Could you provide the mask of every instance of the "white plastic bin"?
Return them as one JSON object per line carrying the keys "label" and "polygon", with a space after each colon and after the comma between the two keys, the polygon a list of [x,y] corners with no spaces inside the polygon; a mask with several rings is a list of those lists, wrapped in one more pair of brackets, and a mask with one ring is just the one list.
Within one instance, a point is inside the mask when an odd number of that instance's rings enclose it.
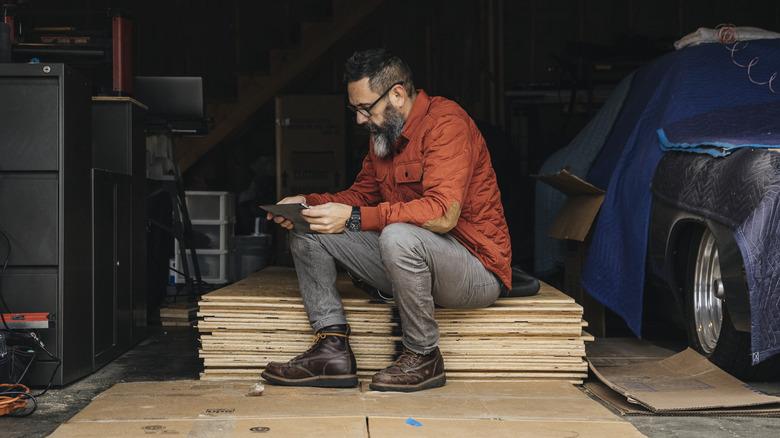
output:
{"label": "white plastic bin", "polygon": [[211,191],[186,191],[185,196],[188,210],[191,221],[210,221],[235,222],[235,196],[229,192]]}
{"label": "white plastic bin", "polygon": [[[204,250],[196,250],[197,257],[202,281],[211,284],[223,284],[229,282],[228,276],[229,272],[228,268],[229,252],[224,250]],[[180,254],[177,246],[176,259],[176,269],[181,272],[184,272],[183,265]],[[195,276],[191,258],[189,256],[190,251],[188,249],[189,274],[194,280]],[[176,283],[185,283],[184,277],[177,273],[176,278]]]}
{"label": "white plastic bin", "polygon": [[192,221],[192,226],[194,235],[192,244],[197,249],[230,250],[231,238],[234,233],[234,224],[220,221],[204,221]]}

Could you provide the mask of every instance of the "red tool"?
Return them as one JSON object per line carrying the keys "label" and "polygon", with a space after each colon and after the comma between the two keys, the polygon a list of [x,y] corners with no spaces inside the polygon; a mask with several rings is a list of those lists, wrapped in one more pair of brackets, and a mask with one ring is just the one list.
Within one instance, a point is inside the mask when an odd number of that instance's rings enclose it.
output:
{"label": "red tool", "polygon": [[[6,313],[2,314],[4,320],[9,329],[45,329],[50,327],[50,322],[49,313],[45,312],[37,312],[33,313]],[[5,326],[0,323],[0,328],[5,328]]]}

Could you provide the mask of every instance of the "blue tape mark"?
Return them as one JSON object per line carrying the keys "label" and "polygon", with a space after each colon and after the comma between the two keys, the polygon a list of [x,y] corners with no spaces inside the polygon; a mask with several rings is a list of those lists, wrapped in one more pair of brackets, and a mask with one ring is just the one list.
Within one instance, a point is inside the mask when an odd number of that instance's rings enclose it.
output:
{"label": "blue tape mark", "polygon": [[406,424],[407,424],[414,427],[421,427],[422,425],[423,424],[411,417],[409,417],[408,419],[407,417]]}

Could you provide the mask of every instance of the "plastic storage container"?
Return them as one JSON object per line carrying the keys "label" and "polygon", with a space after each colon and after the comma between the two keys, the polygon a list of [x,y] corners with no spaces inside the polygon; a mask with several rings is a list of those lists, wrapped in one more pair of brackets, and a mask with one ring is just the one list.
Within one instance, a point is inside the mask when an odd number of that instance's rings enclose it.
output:
{"label": "plastic storage container", "polygon": [[191,221],[195,222],[200,221],[208,221],[235,222],[235,199],[234,195],[228,192],[210,191],[186,191],[185,196],[188,210]]}
{"label": "plastic storage container", "polygon": [[[229,192],[211,191],[186,191],[185,195],[189,216],[193,229],[193,238],[191,243],[195,248],[198,257],[202,280],[207,283],[216,284],[223,284],[232,280],[230,267],[231,261],[230,253],[235,224],[235,196]],[[175,241],[175,248],[176,258],[175,263],[177,271],[184,272],[179,251],[179,242]],[[176,278],[176,283],[184,283],[184,277],[177,273]],[[194,278],[191,260],[189,274]]]}
{"label": "plastic storage container", "polygon": [[230,250],[230,239],[234,233],[234,223],[213,223],[202,221],[193,221],[192,225],[194,234],[192,244],[197,249],[205,249]]}
{"label": "plastic storage container", "polygon": [[[212,284],[222,284],[230,282],[228,275],[228,264],[229,252],[221,250],[196,250],[197,257],[202,281]],[[195,278],[192,261],[189,257],[189,252],[187,250],[189,266],[189,273],[192,278]],[[180,256],[177,250],[176,259],[177,270],[183,272],[184,269],[178,268],[183,266]],[[176,283],[185,283],[184,277],[177,273],[176,278]]]}
{"label": "plastic storage container", "polygon": [[268,265],[271,256],[272,238],[270,234],[265,233],[265,218],[259,217],[255,219],[255,226],[254,233],[250,235],[236,236],[232,237],[231,268],[231,278],[235,281],[241,280],[247,277],[248,275],[261,269]]}

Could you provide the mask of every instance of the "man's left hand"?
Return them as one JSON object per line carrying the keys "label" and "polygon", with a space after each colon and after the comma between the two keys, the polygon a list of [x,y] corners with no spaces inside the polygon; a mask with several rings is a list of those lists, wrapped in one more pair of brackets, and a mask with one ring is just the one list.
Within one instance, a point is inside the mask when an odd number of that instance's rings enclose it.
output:
{"label": "man's left hand", "polygon": [[301,213],[305,220],[311,224],[312,231],[328,234],[344,232],[346,221],[351,217],[352,207],[348,205],[337,203],[327,203],[325,204],[310,207],[301,211]]}

